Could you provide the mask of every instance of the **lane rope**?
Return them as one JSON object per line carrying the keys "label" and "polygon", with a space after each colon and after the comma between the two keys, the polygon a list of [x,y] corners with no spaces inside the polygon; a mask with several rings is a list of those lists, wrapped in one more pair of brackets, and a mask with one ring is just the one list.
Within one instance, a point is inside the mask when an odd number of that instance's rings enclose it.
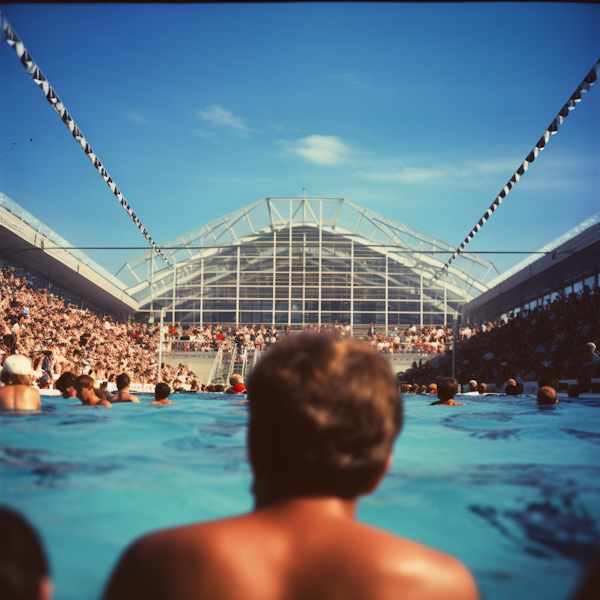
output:
{"label": "lane rope", "polygon": [[551,135],[557,133],[558,127],[581,100],[581,95],[588,92],[597,79],[597,70],[600,65],[600,59],[592,68],[588,74],[569,99],[544,133],[533,149],[504,187],[492,204],[447,262],[433,277],[432,283],[440,277],[448,270],[451,264],[483,226],[484,224],[496,210],[510,191],[518,181],[545,146]]}
{"label": "lane rope", "polygon": [[73,137],[79,144],[92,163],[130,217],[156,252],[169,267],[170,263],[162,251],[156,244],[131,207],[87,141],[58,96],[9,23],[4,14],[0,10],[0,19],[2,35],[10,47],[14,49],[28,73],[44,94],[48,102],[60,117],[71,133]]}

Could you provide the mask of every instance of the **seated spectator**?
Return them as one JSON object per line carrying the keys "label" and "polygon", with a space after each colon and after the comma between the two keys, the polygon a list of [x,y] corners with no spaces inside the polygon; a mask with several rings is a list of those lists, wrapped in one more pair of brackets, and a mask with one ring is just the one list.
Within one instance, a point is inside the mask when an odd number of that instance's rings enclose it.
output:
{"label": "seated spectator", "polygon": [[112,407],[112,403],[95,393],[100,391],[94,389],[94,381],[89,375],[82,375],[77,377],[75,385],[77,392],[77,397],[83,405],[95,406],[98,405],[110,408]]}
{"label": "seated spectator", "polygon": [[507,380],[507,386],[512,385],[516,387],[517,383],[515,379],[511,378]]}
{"label": "seated spectator", "polygon": [[0,506],[0,599],[5,600],[50,600],[53,595],[53,588],[48,561],[41,540],[33,527],[17,512],[7,507]]}
{"label": "seated spectator", "polygon": [[73,398],[77,398],[77,392],[75,384],[77,377],[74,373],[70,372],[64,372],[58,379],[55,383],[55,388],[60,391],[62,396],[64,399]]}
{"label": "seated spectator", "polygon": [[488,390],[487,384],[482,382],[477,385],[477,390],[480,396],[481,395],[486,395],[487,393],[487,388]]}
{"label": "seated spectator", "polygon": [[538,384],[538,388],[540,389],[547,386],[552,387],[557,393],[559,390],[560,384],[557,378],[550,375],[545,375],[539,378]]}
{"label": "seated spectator", "polygon": [[437,393],[437,384],[433,383],[430,383],[428,386],[427,390],[429,394],[433,394]]}
{"label": "seated spectator", "polygon": [[518,395],[517,389],[516,385],[511,384],[506,386],[505,393],[507,395]]}
{"label": "seated spectator", "polygon": [[30,411],[36,411],[41,409],[41,401],[39,392],[35,389],[31,387],[32,373],[33,374],[31,362],[28,358],[20,354],[9,355],[4,362],[0,375],[0,381],[5,384],[0,389],[0,409],[7,410]]}
{"label": "seated spectator", "polygon": [[459,403],[454,400],[454,396],[458,393],[459,385],[457,380],[451,377],[443,378],[437,388],[437,393],[438,401],[431,403],[431,405],[456,406],[460,405],[464,406],[464,403]]}
{"label": "seated spectator", "polygon": [[147,404],[151,405],[178,404],[178,403],[168,400],[168,397],[171,391],[167,383],[162,382],[155,385],[155,400]]}
{"label": "seated spectator", "polygon": [[537,397],[537,405],[550,405],[558,403],[558,399],[557,392],[553,387],[545,386],[539,389]]}
{"label": "seated spectator", "polygon": [[516,387],[517,395],[522,395],[524,392],[524,387],[523,383],[517,382]]}
{"label": "seated spectator", "polygon": [[469,381],[469,392],[477,392],[477,385],[478,385],[476,380],[473,379]]}
{"label": "seated spectator", "polygon": [[139,399],[136,396],[129,393],[130,381],[130,377],[126,373],[122,373],[116,377],[116,382],[118,391],[114,394],[110,400],[111,403],[124,402],[128,402],[139,403]]}
{"label": "seated spectator", "polygon": [[106,588],[104,600],[139,598],[179,600],[196,598],[284,598],[378,600],[385,598],[454,598],[473,600],[479,596],[472,576],[460,562],[435,550],[355,521],[359,496],[373,491],[391,464],[391,453],[402,423],[402,411],[394,378],[386,359],[363,343],[317,334],[291,335],[268,350],[253,369],[248,380],[249,407],[248,452],[254,476],[255,511],[240,516],[154,532],[135,542],[123,555]]}
{"label": "seated spectator", "polygon": [[578,385],[576,384],[572,384],[568,386],[568,388],[567,393],[569,398],[578,398],[580,394],[580,390]]}

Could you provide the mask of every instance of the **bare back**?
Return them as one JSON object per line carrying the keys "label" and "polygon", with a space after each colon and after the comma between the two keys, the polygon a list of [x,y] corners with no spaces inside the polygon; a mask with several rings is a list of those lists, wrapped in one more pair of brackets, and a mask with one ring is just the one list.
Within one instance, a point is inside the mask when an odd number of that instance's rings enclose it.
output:
{"label": "bare back", "polygon": [[361,524],[340,507],[344,502],[336,499],[301,499],[284,503],[243,516],[154,533],[137,542],[124,556],[107,589],[106,600],[132,597],[182,599],[302,600],[316,598],[323,600],[392,600],[400,597],[439,600],[472,600],[479,597],[472,576],[459,561],[421,545]]}
{"label": "bare back", "polygon": [[39,392],[36,389],[26,385],[11,384],[0,387],[0,409],[10,410],[36,411],[41,409],[41,401]]}

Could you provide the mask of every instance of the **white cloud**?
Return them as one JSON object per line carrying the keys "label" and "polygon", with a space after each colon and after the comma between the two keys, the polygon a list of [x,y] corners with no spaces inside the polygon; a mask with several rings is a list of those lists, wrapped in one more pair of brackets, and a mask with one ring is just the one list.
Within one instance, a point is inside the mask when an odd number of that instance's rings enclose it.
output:
{"label": "white cloud", "polygon": [[339,137],[331,136],[312,135],[293,142],[289,141],[281,141],[280,143],[285,151],[294,153],[302,157],[311,162],[326,165],[334,165],[346,161],[351,153],[350,149]]}
{"label": "white cloud", "polygon": [[205,139],[214,143],[218,143],[220,141],[217,135],[213,132],[208,132],[202,129],[196,129],[198,130],[193,130],[194,134],[198,136],[199,138],[204,139]]}
{"label": "white cloud", "polygon": [[409,167],[402,167],[387,170],[383,172],[375,173],[371,173],[359,172],[359,175],[372,179],[380,181],[397,181],[407,183],[414,183],[431,181],[439,178],[448,176],[448,170],[437,168]]}
{"label": "white cloud", "polygon": [[241,133],[246,133],[250,131],[246,126],[241,118],[236,116],[230,111],[222,107],[216,105],[212,105],[203,110],[200,110],[198,114],[203,119],[217,126],[224,126],[236,130]]}
{"label": "white cloud", "polygon": [[128,119],[133,122],[136,123],[146,123],[147,119],[137,113],[133,112],[127,115]]}

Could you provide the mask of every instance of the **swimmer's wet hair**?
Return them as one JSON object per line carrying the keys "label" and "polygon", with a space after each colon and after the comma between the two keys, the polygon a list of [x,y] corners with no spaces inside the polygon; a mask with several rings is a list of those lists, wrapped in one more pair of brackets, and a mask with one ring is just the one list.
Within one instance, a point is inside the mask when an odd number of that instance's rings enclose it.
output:
{"label": "swimmer's wet hair", "polygon": [[388,363],[379,353],[363,342],[338,338],[325,334],[301,334],[288,337],[271,348],[252,370],[247,382],[250,413],[249,444],[252,465],[256,476],[265,479],[281,493],[288,496],[311,495],[330,495],[346,498],[354,498],[367,489],[382,472],[402,423],[402,408],[396,381]]}

